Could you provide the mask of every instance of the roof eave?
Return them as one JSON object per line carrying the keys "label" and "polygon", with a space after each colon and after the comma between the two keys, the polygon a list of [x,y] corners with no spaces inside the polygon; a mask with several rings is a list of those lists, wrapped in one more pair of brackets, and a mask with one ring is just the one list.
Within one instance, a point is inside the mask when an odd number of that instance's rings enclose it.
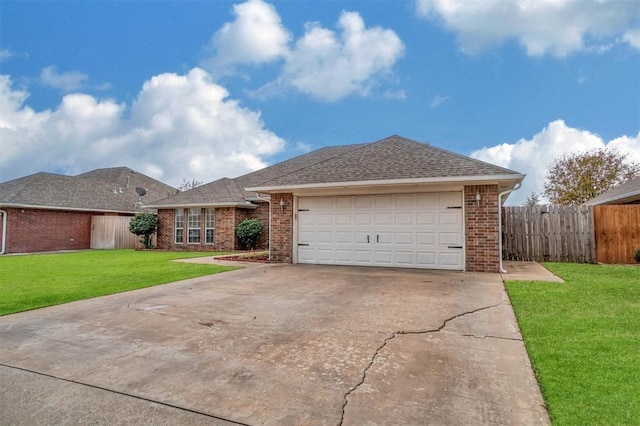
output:
{"label": "roof eave", "polygon": [[176,204],[156,205],[152,205],[144,206],[144,208],[161,209],[186,208],[207,207],[211,207],[215,208],[220,207],[233,207],[250,209],[254,209],[259,206],[248,201],[246,202],[233,202],[211,203],[188,203]]}
{"label": "roof eave", "polygon": [[137,211],[133,209],[131,210],[120,210],[110,209],[90,208],[72,207],[64,206],[54,206],[38,205],[19,203],[0,203],[0,206],[10,208],[34,209],[47,210],[73,211],[90,212],[118,213],[135,214]]}
{"label": "roof eave", "polygon": [[594,201],[594,200],[586,202],[585,205],[592,206],[607,204],[617,201],[628,199],[633,199],[636,197],[640,197],[640,190],[638,190],[616,196],[604,198],[605,199]]}
{"label": "roof eave", "polygon": [[319,183],[292,185],[249,187],[244,190],[248,192],[258,192],[265,193],[284,192],[305,189],[322,189],[339,188],[360,187],[383,186],[411,185],[430,184],[440,184],[453,183],[462,184],[466,183],[475,184],[488,184],[502,182],[513,182],[513,185],[520,182],[524,179],[525,175],[521,174],[509,174],[507,175],[493,175],[471,176],[449,177],[425,178],[397,179],[342,182]]}

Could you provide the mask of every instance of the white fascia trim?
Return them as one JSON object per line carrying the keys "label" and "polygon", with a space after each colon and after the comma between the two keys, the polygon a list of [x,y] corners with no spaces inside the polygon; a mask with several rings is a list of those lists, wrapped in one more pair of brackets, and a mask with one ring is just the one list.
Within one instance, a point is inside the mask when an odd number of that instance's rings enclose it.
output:
{"label": "white fascia trim", "polygon": [[491,183],[503,181],[513,181],[514,185],[524,179],[525,175],[519,174],[510,174],[508,175],[495,175],[473,176],[426,178],[397,179],[343,182],[320,183],[263,187],[251,187],[245,188],[245,191],[252,192],[278,192],[302,189],[308,189],[357,187],[378,186],[407,185],[454,183],[471,183],[475,184],[484,183]]}
{"label": "white fascia trim", "polygon": [[54,206],[39,205],[19,204],[12,203],[10,204],[2,204],[2,207],[28,209],[50,210],[71,211],[94,212],[117,213],[130,214],[134,214],[137,212],[135,210],[127,211],[113,210],[90,208],[64,207]]}
{"label": "white fascia trim", "polygon": [[622,200],[620,199],[632,198],[636,196],[640,196],[640,190],[636,191],[635,191],[623,194],[618,196],[606,198],[607,199],[600,200],[594,203],[590,202],[585,203],[586,205],[593,206],[606,204],[615,201]]}
{"label": "white fascia trim", "polygon": [[198,203],[182,204],[160,205],[151,205],[143,206],[143,208],[158,209],[188,208],[207,207],[236,207],[241,208],[254,209],[259,206],[250,202],[246,203],[235,202],[237,203]]}

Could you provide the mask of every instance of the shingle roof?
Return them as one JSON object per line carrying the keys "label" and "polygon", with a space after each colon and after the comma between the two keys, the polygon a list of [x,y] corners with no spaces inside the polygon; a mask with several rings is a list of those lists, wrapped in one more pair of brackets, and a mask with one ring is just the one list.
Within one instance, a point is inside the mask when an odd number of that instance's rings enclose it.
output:
{"label": "shingle roof", "polygon": [[136,204],[138,200],[137,187],[143,188],[148,192],[141,198],[145,205],[175,193],[177,189],[126,167],[115,168],[99,169],[75,176],[69,176],[42,172],[5,182],[0,184],[0,206],[21,206],[26,207],[33,206],[72,210],[86,210],[120,212],[137,212]]}
{"label": "shingle roof", "polygon": [[398,136],[392,136],[376,142],[365,144],[336,156],[259,184],[258,187],[271,187],[330,183],[432,178],[495,176],[513,175],[515,178],[521,175],[517,172],[497,166]]}
{"label": "shingle roof", "polygon": [[224,178],[156,202],[150,207],[158,207],[223,204],[240,205],[247,199],[255,198],[255,192],[246,191],[246,188],[275,187],[293,185],[408,179],[418,178],[504,176],[510,176],[516,181],[523,176],[517,172],[398,136],[392,136],[376,142],[360,144],[326,147],[233,179]]}
{"label": "shingle roof", "polygon": [[633,179],[594,198],[586,203],[584,204],[591,205],[610,204],[614,203],[618,204],[634,202],[640,201],[640,176]]}
{"label": "shingle roof", "polygon": [[245,188],[309,166],[318,162],[331,158],[362,146],[363,145],[351,145],[327,147],[299,156],[233,179],[223,178],[153,203],[153,207],[172,206],[207,205],[221,205],[226,204],[233,205],[244,204],[247,198],[255,198],[255,193],[245,191]]}

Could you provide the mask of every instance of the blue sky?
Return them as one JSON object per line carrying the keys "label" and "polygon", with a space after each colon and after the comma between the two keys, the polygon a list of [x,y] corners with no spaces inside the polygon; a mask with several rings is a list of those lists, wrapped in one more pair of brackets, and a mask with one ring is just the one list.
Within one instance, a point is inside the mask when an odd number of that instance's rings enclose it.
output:
{"label": "blue sky", "polygon": [[640,162],[640,3],[632,0],[569,0],[554,2],[527,0],[488,0],[473,2],[459,0],[279,1],[0,1],[0,182],[40,171],[74,174],[96,168],[126,165],[176,186],[185,178],[208,182],[223,176],[232,177],[323,146],[367,142],[397,134],[527,173],[524,187],[510,198],[511,204],[521,203],[531,191],[541,192],[548,164],[557,156],[602,147],[613,148]]}

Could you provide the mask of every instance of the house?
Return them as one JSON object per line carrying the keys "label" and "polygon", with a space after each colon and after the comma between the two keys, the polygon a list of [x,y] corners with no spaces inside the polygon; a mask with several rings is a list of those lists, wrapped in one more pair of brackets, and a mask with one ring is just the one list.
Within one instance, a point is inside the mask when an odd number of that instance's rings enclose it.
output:
{"label": "house", "polygon": [[496,272],[500,269],[500,206],[512,190],[518,188],[524,176],[520,173],[398,136],[392,136],[376,142],[323,148],[234,179],[221,179],[148,205],[157,209],[159,218],[158,248],[172,250],[233,250],[239,247],[233,231],[243,218],[259,217],[268,229],[262,246],[269,247],[271,260],[278,262],[380,266]]}
{"label": "house", "polygon": [[176,193],[177,189],[126,167],[115,167],[95,170],[75,176],[71,176],[49,173],[38,173],[6,182],[0,184],[0,213],[2,220],[0,225],[1,249],[0,253],[21,253],[86,249],[90,248],[92,217],[108,215],[131,216],[141,210],[141,206]]}
{"label": "house", "polygon": [[640,177],[637,177],[592,199],[584,204],[593,206],[598,205],[611,205],[640,204]]}

